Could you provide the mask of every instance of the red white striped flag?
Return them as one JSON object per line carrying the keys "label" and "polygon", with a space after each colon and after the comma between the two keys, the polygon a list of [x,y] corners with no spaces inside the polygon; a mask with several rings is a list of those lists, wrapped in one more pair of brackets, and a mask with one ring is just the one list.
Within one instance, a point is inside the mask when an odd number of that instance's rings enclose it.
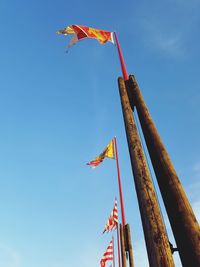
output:
{"label": "red white striped flag", "polygon": [[115,199],[114,207],[108,219],[106,224],[105,224],[103,233],[108,232],[112,230],[117,227],[118,223],[118,212],[117,203],[117,199]]}
{"label": "red white striped flag", "polygon": [[101,261],[100,260],[101,267],[105,267],[106,261],[114,260],[113,259],[113,241],[111,240],[108,246],[106,251],[103,255]]}

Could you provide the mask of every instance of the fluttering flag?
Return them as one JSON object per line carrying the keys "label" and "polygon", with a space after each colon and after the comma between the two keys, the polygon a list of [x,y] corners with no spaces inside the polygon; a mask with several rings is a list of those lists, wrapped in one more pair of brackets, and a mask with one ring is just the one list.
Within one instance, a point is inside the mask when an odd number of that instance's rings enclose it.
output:
{"label": "fluttering flag", "polygon": [[58,34],[68,35],[69,34],[75,34],[75,33],[74,29],[70,26],[69,26],[65,28],[56,32]]}
{"label": "fluttering flag", "polygon": [[117,227],[118,223],[118,212],[117,203],[117,199],[115,199],[114,207],[108,219],[106,224],[105,224],[103,233],[108,232],[112,230]]}
{"label": "fluttering flag", "polygon": [[87,163],[87,165],[93,166],[91,167],[94,168],[98,166],[105,158],[105,157],[113,159],[115,159],[114,141],[113,139],[112,139],[111,141],[106,147],[100,155],[98,156],[93,160]]}
{"label": "fluttering flag", "polygon": [[113,260],[113,244],[112,240],[111,240],[107,248],[105,253],[103,255],[100,262],[101,267],[105,267],[106,262],[112,260]]}
{"label": "fluttering flag", "polygon": [[102,30],[86,26],[75,25],[71,25],[67,27],[56,32],[57,34],[61,34],[66,35],[72,34],[73,36],[69,44],[68,43],[68,47],[70,47],[76,43],[78,41],[87,38],[93,38],[98,40],[101,44],[105,44],[108,41],[113,43],[114,44],[113,32]]}

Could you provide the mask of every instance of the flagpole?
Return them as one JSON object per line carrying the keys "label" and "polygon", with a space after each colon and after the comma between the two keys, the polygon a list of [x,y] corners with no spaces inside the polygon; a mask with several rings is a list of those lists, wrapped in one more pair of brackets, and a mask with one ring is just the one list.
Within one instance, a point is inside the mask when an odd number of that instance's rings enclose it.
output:
{"label": "flagpole", "polygon": [[124,226],[126,225],[125,214],[124,204],[122,191],[122,187],[120,174],[120,170],[118,156],[118,151],[117,146],[116,137],[114,137],[114,143],[116,163],[117,169],[118,179],[119,193],[120,199],[121,211],[122,221],[122,225]]}
{"label": "flagpole", "polygon": [[122,70],[124,80],[126,81],[130,78],[129,77],[125,63],[122,52],[118,39],[116,32],[114,32],[114,35],[117,47],[119,58],[121,66],[121,70]]}
{"label": "flagpole", "polygon": [[113,267],[115,267],[115,259],[114,246],[114,236],[112,234],[112,238],[113,252]]}
{"label": "flagpole", "polygon": [[116,226],[117,226],[117,235],[118,249],[118,266],[121,267],[121,263],[120,250],[120,240],[119,231],[119,227],[118,222]]}

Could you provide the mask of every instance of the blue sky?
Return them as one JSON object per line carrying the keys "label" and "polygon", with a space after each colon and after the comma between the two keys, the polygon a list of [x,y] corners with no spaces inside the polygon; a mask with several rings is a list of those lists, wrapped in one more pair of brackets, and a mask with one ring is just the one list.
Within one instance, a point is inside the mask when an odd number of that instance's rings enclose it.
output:
{"label": "blue sky", "polygon": [[[0,59],[0,199],[0,267],[78,267],[99,266],[99,261],[111,238],[111,234],[101,235],[104,224],[113,206],[114,198],[118,193],[115,161],[107,160],[97,169],[91,170],[84,164],[100,153],[113,136],[117,136],[127,221],[131,226],[135,266],[140,267],[148,266],[144,244],[141,223],[130,164],[118,92],[117,79],[121,74],[115,45],[109,44],[102,46],[95,40],[83,40],[70,49],[69,54],[65,53],[69,37],[55,35],[56,31],[71,24],[80,24],[113,31],[117,31],[129,73],[135,75],[155,123],[164,142],[186,192],[198,218],[200,218],[200,200],[199,196],[200,182],[200,156],[199,152],[200,114],[199,106],[200,100],[200,59],[199,46],[200,2],[195,0],[133,1],[120,2],[112,1],[65,1],[59,0],[55,2],[43,1],[17,1],[1,0],[0,7],[1,42]],[[163,214],[171,241],[173,239],[163,207]],[[179,258],[175,256],[176,266],[180,267]]]}

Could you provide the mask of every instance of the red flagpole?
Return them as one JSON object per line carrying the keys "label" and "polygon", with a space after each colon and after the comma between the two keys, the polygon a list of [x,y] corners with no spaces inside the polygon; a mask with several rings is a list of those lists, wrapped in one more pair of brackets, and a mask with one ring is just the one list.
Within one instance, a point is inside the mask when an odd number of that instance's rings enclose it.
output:
{"label": "red flagpole", "polygon": [[126,224],[125,215],[124,204],[122,190],[122,186],[121,182],[120,171],[118,157],[118,153],[117,146],[116,137],[114,137],[114,143],[116,163],[117,168],[118,180],[119,191],[120,199],[121,211],[122,221],[122,225],[125,226]]}
{"label": "red flagpole", "polygon": [[113,250],[113,267],[115,267],[115,259],[114,246],[114,236],[112,236],[112,240]]}
{"label": "red flagpole", "polygon": [[120,240],[119,231],[118,222],[117,224],[117,235],[118,249],[118,266],[121,267],[121,263],[120,250]]}
{"label": "red flagpole", "polygon": [[125,81],[129,79],[129,77],[126,67],[122,52],[118,39],[116,32],[114,32],[115,39],[117,47],[119,58],[121,66],[121,70],[122,70],[123,77]]}

